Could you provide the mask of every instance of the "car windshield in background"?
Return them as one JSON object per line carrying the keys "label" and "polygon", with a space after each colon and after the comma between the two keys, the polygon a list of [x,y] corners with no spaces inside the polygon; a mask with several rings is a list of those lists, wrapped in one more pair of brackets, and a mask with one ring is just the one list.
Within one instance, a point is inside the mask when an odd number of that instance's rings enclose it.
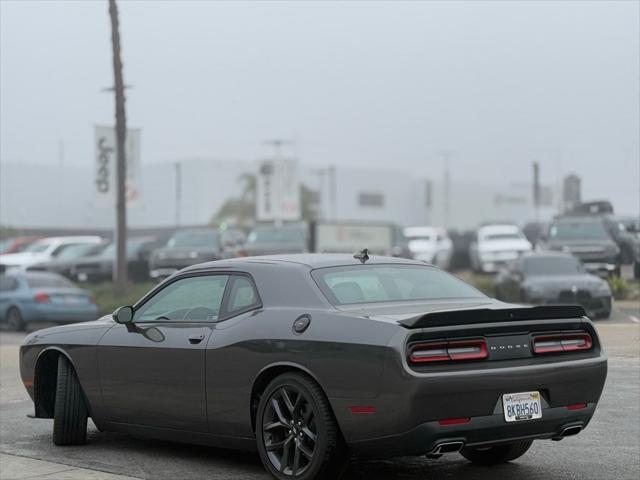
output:
{"label": "car windshield in background", "polygon": [[551,239],[564,240],[606,240],[609,236],[604,226],[601,222],[560,222],[552,225],[549,231],[549,236]]}
{"label": "car windshield in background", "polygon": [[219,243],[218,233],[214,231],[192,231],[190,232],[179,232],[174,234],[167,243],[167,247],[217,247]]}
{"label": "car windshield in background", "polygon": [[445,299],[462,298],[484,298],[483,294],[455,277],[438,269],[426,266],[396,265],[363,265],[315,269],[311,274],[327,298],[335,305],[343,305],[365,303]]}
{"label": "car windshield in background", "polygon": [[517,240],[523,238],[517,233],[501,233],[499,234],[488,234],[483,236],[481,240],[488,241],[511,240]]}
{"label": "car windshield in background", "polygon": [[45,251],[50,247],[50,243],[35,243],[30,245],[23,250],[23,252],[37,253],[41,253]]}
{"label": "car windshield in background", "polygon": [[298,228],[284,227],[285,228],[269,227],[259,228],[252,231],[247,238],[247,243],[285,243],[289,244],[294,243],[303,244],[305,241],[304,233],[302,229]]}
{"label": "car windshield in background", "polygon": [[62,250],[59,255],[57,255],[56,259],[70,259],[82,257],[90,254],[94,254],[99,252],[103,247],[99,245],[93,244],[82,244],[78,245],[72,245]]}
{"label": "car windshield in background", "polygon": [[75,285],[65,278],[61,276],[55,275],[47,275],[40,274],[36,275],[27,275],[26,280],[29,287],[33,289],[42,288],[75,288]]}
{"label": "car windshield in background", "polygon": [[527,276],[555,275],[569,275],[583,273],[583,266],[578,260],[572,257],[552,256],[548,257],[533,257],[524,260],[524,270]]}

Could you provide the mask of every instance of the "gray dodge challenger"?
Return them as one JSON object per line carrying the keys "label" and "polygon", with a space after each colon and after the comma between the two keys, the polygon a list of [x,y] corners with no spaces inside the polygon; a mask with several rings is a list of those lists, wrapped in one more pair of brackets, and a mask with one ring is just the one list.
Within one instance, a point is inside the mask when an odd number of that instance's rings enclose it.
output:
{"label": "gray dodge challenger", "polygon": [[53,418],[53,442],[57,445],[85,444],[89,416],[100,431],[118,431],[140,436],[257,451],[266,469],[277,479],[332,479],[340,477],[351,455],[381,457],[459,453],[473,463],[489,465],[510,461],[524,454],[535,439],[561,440],[584,429],[593,415],[605,381],[608,363],[593,325],[581,307],[572,305],[524,307],[495,301],[442,270],[411,260],[368,256],[365,252],[355,255],[302,254],[223,260],[191,266],[168,278],[132,306],[125,306],[94,322],[61,326],[34,332],[25,339],[20,350],[21,378],[35,405],[35,418]]}

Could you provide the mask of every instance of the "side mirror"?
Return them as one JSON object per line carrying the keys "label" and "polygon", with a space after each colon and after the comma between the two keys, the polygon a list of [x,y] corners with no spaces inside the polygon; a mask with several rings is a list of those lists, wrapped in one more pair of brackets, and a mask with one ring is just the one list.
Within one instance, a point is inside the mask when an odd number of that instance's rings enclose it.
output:
{"label": "side mirror", "polygon": [[112,316],[114,321],[120,324],[129,324],[133,321],[134,309],[130,306],[122,306],[115,310]]}

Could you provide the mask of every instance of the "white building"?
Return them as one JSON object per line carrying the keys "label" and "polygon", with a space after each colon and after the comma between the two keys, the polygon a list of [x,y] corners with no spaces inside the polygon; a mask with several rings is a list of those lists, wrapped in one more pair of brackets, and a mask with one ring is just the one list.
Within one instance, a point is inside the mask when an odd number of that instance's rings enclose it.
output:
{"label": "white building", "polygon": [[[356,167],[316,167],[303,164],[299,168],[301,180],[307,187],[318,192],[319,210],[322,218],[338,220],[378,221],[393,222],[403,226],[431,224],[460,229],[474,229],[480,222],[494,220],[522,223],[535,218],[530,185],[485,185],[450,182],[448,203],[442,181],[424,179],[412,172]],[[20,228],[111,229],[115,223],[114,209],[96,204],[94,197],[94,172],[92,167],[58,166],[23,163],[1,163],[0,168],[0,225]],[[200,158],[168,163],[145,163],[141,168],[139,197],[128,205],[128,224],[133,228],[174,227],[178,225],[206,225],[226,199],[239,195],[241,186],[239,179],[243,173],[256,173],[258,162],[209,159]],[[547,206],[540,210],[540,219],[550,218],[553,213],[552,203],[547,191]]]}

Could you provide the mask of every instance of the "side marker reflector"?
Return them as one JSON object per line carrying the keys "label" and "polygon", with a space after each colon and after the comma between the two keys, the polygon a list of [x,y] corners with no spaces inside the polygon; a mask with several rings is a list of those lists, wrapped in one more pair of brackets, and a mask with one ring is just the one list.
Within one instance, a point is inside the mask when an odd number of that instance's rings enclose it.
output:
{"label": "side marker reflector", "polygon": [[351,413],[354,414],[375,414],[376,412],[376,407],[372,406],[350,406],[349,408]]}

